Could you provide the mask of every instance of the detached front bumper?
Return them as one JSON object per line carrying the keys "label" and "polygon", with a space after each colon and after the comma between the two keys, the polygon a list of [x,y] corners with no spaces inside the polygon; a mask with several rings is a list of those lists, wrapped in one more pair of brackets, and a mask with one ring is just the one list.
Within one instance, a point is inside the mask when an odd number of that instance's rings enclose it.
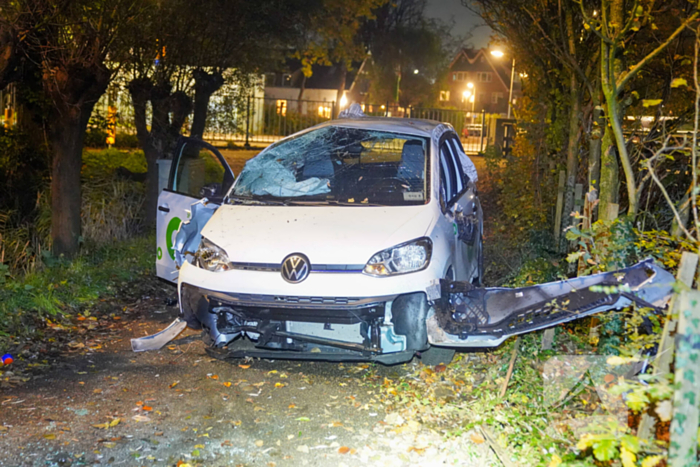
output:
{"label": "detached front bumper", "polygon": [[[182,318],[194,329],[204,329],[205,340],[213,349],[228,346],[228,356],[257,356],[267,358],[290,358],[332,360],[364,360],[394,363],[410,360],[415,353],[428,347],[425,323],[429,307],[426,295],[422,292],[406,294],[369,297],[320,297],[229,293],[207,289],[180,282],[180,303]],[[249,340],[247,348],[245,339],[234,340],[245,335]]]}

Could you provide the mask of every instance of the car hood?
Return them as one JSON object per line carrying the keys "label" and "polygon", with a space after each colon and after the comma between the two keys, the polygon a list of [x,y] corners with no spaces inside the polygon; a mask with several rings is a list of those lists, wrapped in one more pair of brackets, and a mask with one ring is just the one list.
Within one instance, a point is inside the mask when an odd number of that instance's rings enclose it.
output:
{"label": "car hood", "polygon": [[307,256],[312,264],[363,264],[379,251],[413,239],[425,236],[435,220],[432,205],[398,207],[304,206],[258,206],[222,205],[202,230],[202,235],[226,251],[231,262],[280,263],[291,253],[301,253]]}

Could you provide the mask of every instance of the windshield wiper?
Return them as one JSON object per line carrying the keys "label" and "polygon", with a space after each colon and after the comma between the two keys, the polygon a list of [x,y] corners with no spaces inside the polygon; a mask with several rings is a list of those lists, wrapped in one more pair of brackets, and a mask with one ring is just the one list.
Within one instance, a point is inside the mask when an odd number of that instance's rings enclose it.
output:
{"label": "windshield wiper", "polygon": [[227,201],[231,204],[256,205],[286,205],[285,201],[269,200],[258,200],[250,198],[236,197],[229,197]]}

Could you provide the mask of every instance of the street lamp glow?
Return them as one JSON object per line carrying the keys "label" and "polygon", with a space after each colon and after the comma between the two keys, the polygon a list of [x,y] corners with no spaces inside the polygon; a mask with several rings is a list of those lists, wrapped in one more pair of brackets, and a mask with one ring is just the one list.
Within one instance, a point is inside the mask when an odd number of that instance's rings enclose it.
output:
{"label": "street lamp glow", "polygon": [[491,53],[494,57],[499,58],[503,57],[504,56],[504,52],[500,50],[492,50]]}
{"label": "street lamp glow", "polygon": [[467,90],[463,92],[463,96],[466,100],[467,99],[471,96],[471,92]]}
{"label": "street lamp glow", "polygon": [[348,102],[347,99],[346,95],[343,95],[340,100],[340,107],[342,108],[346,106]]}
{"label": "street lamp glow", "polygon": [[467,83],[467,87],[471,89],[472,87],[473,89],[474,85],[472,82],[468,82],[470,83]]}
{"label": "street lamp glow", "polygon": [[415,69],[414,72],[414,74],[419,74],[419,70],[417,69]]}

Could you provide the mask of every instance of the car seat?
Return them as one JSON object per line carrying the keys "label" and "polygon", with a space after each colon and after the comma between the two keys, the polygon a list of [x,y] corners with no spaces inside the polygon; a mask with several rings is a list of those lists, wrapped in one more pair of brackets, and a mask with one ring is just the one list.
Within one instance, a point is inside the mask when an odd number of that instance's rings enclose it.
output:
{"label": "car seat", "polygon": [[422,142],[415,140],[410,140],[405,142],[402,151],[401,161],[397,170],[397,178],[404,180],[422,180],[425,163],[425,153]]}

